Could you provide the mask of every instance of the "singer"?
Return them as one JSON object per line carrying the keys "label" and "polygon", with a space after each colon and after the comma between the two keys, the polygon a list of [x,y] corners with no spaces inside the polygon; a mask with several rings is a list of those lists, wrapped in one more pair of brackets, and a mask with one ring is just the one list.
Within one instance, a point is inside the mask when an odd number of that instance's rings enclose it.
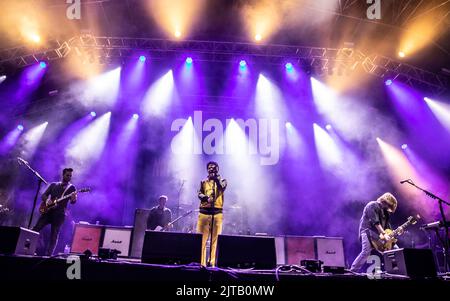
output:
{"label": "singer", "polygon": [[200,188],[198,192],[198,197],[200,200],[200,207],[197,225],[197,232],[202,234],[202,247],[201,264],[206,267],[206,243],[211,234],[211,246],[209,259],[209,263],[212,267],[216,265],[216,248],[218,235],[222,233],[223,215],[224,192],[227,186],[227,181],[219,176],[219,167],[218,163],[212,161],[207,163],[207,169],[208,175],[207,179],[201,181]]}

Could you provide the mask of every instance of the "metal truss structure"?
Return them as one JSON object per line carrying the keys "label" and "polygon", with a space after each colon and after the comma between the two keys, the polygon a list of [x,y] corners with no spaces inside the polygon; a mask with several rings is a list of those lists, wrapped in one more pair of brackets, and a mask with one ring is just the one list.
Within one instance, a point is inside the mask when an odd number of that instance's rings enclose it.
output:
{"label": "metal truss structure", "polygon": [[408,64],[398,62],[384,56],[378,55],[373,55],[365,58],[362,64],[365,71],[378,77],[402,82],[407,84],[410,86],[423,91],[429,91],[436,95],[443,94],[450,86],[450,77],[433,73],[413,66]]}
{"label": "metal truss structure", "polygon": [[51,60],[60,59],[73,54],[78,56],[81,60],[86,62],[107,64],[127,61],[127,59],[144,54],[149,56],[153,60],[184,60],[188,54],[197,61],[222,62],[235,62],[243,58],[254,64],[261,64],[280,65],[289,62],[300,67],[308,72],[318,75],[335,72],[339,73],[348,73],[360,67],[366,72],[381,78],[401,81],[413,87],[438,96],[450,88],[450,79],[446,76],[435,74],[413,66],[399,62],[387,57],[379,55],[367,55],[350,47],[336,48],[298,46],[282,45],[267,45],[247,43],[207,41],[184,41],[160,39],[105,37],[99,37],[87,34],[74,37],[65,42],[52,41],[52,47],[36,50],[19,47],[0,51],[0,66],[7,64],[22,67],[33,64],[41,60]]}
{"label": "metal truss structure", "polygon": [[64,57],[68,55],[71,50],[68,41],[49,40],[43,47],[39,48],[32,48],[25,46],[21,46],[10,48],[4,49],[0,49],[0,70],[4,69],[8,66],[11,66],[15,68],[19,68],[28,66],[37,63],[41,61],[51,61],[59,59]]}
{"label": "metal truss structure", "polygon": [[333,15],[339,18],[353,19],[361,23],[375,23],[379,25],[391,27],[405,28],[411,22],[413,22],[419,18],[432,13],[437,14],[436,25],[442,23],[450,23],[450,15],[447,11],[450,6],[450,1],[446,0],[379,0],[382,15],[380,20],[371,20],[366,17],[365,13],[371,4],[364,0],[339,0],[337,6],[332,10],[320,10],[320,2],[313,0],[309,0],[306,8],[317,10]]}

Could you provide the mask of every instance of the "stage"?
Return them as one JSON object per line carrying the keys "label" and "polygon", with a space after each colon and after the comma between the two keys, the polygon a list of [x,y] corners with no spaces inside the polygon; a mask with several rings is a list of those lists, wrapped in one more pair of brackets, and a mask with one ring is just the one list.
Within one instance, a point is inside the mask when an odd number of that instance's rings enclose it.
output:
{"label": "stage", "polygon": [[[383,283],[425,282],[450,286],[450,278],[439,277],[432,279],[412,279],[408,277],[399,275],[382,275],[378,277],[371,277],[364,274],[358,274],[347,272],[343,274],[319,273],[311,273],[292,266],[280,266],[275,270],[233,269],[203,267],[198,264],[182,265],[162,265],[141,263],[138,259],[101,260],[95,257],[87,259],[82,256],[74,255],[61,255],[59,256],[48,257],[42,256],[18,256],[0,255],[0,281],[88,281],[156,281],[189,282],[214,282],[218,283],[237,282],[259,282],[263,283],[296,282],[306,284],[323,284],[338,283],[344,285],[351,285],[358,284],[369,285]],[[76,264],[73,259],[79,257],[79,269],[75,272],[74,268]]]}
{"label": "stage", "polygon": [[[144,290],[145,299],[162,290],[172,296],[191,296],[202,298],[264,295],[314,299],[327,294],[338,296],[391,300],[396,293],[403,301],[407,292],[425,291],[425,300],[450,288],[450,35],[450,1],[252,0],[110,0],[106,1],[2,0],[4,18],[0,18],[0,209],[0,297],[5,290],[16,298],[29,292],[33,299],[86,293],[72,288],[91,286],[102,291],[101,300],[123,288],[129,293]],[[8,283],[20,284],[20,290],[9,289]],[[204,267],[208,260],[219,267]],[[94,299],[89,294],[76,299]],[[64,294],[54,294],[59,287]]]}

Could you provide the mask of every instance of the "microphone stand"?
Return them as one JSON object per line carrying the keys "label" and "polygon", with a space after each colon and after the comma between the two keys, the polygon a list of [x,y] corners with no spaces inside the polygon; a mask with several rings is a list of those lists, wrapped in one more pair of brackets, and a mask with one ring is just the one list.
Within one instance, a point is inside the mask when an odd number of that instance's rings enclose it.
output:
{"label": "microphone stand", "polygon": [[434,194],[416,185],[411,180],[404,181],[422,191],[429,197],[438,201],[439,205],[440,215],[441,213],[443,223],[444,223],[445,234],[444,245],[444,262],[445,272],[448,273],[449,271],[449,261],[448,263],[449,255],[449,226],[447,223],[446,218],[443,207],[443,203],[450,207],[450,204]]}
{"label": "microphone stand", "polygon": [[213,246],[212,247],[213,241],[214,222],[215,213],[214,215],[215,202],[217,195],[216,196],[217,187],[216,178],[213,179],[214,183],[213,190],[214,195],[213,193],[212,209],[213,213],[211,217],[210,236],[210,244],[209,257],[207,266],[210,267],[211,267],[212,252]]}
{"label": "microphone stand", "polygon": [[178,191],[177,200],[177,205],[176,218],[180,217],[179,216],[180,206],[180,199],[181,191],[184,185],[185,181],[186,180],[182,180],[182,182]]}
{"label": "microphone stand", "polygon": [[21,165],[25,165],[37,178],[38,180],[38,184],[35,196],[34,197],[32,210],[30,214],[29,221],[27,228],[30,229],[31,229],[32,220],[36,205],[39,192],[41,188],[41,184],[43,183],[48,184],[48,182],[35,170],[30,166],[28,162],[20,158],[19,157],[19,162]]}

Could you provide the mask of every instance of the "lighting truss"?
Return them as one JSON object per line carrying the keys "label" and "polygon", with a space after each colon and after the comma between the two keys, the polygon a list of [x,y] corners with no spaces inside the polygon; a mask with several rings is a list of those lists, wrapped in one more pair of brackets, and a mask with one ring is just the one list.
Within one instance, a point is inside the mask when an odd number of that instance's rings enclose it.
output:
{"label": "lighting truss", "polygon": [[320,75],[332,70],[348,72],[360,67],[366,72],[379,77],[403,82],[417,89],[423,90],[434,95],[439,95],[447,91],[450,86],[449,78],[379,55],[367,55],[350,47],[336,48],[297,46],[288,45],[258,44],[233,42],[178,40],[140,38],[120,37],[101,37],[88,34],[72,37],[66,42],[54,41],[51,47],[34,51],[25,47],[17,47],[0,51],[0,66],[8,64],[22,67],[33,64],[41,60],[53,60],[63,58],[70,54],[79,56],[82,61],[94,63],[111,63],[124,62],[133,57],[145,54],[153,60],[182,61],[189,55],[196,61],[219,62],[238,62],[243,58],[254,64],[284,65],[289,62],[300,67],[308,72]]}
{"label": "lighting truss", "polygon": [[9,66],[17,68],[25,67],[36,63],[42,61],[50,61],[59,59],[64,57],[68,55],[71,50],[68,41],[51,40],[44,45],[37,48],[33,48],[26,46],[21,46],[10,48],[4,49],[0,49],[0,69]]}

